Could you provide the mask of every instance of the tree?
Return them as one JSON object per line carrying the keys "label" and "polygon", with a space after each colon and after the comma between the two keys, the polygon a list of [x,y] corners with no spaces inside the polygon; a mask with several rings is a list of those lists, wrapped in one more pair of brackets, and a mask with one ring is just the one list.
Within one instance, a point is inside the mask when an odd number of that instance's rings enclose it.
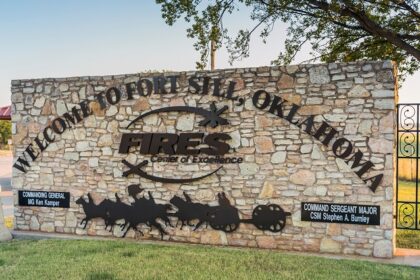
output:
{"label": "tree", "polygon": [[10,139],[12,134],[11,127],[11,122],[6,120],[0,120],[0,146],[9,144],[8,143],[8,139]]}
{"label": "tree", "polygon": [[[274,60],[273,64],[287,64],[291,63],[304,44],[308,43],[313,47],[312,60],[319,60],[325,62],[343,61],[390,59],[396,61],[402,75],[411,74],[420,68],[420,14],[418,10],[419,0],[260,0],[222,0],[208,1],[207,5],[198,0],[156,0],[157,4],[161,5],[162,16],[167,24],[172,25],[178,20],[182,18],[188,23],[187,36],[195,39],[194,48],[202,54],[196,68],[202,69],[206,67],[210,42],[215,41],[215,51],[225,45],[230,55],[230,62],[249,56],[249,45],[251,37],[255,32],[259,32],[260,37],[265,41],[276,23],[280,21],[289,23],[285,43],[285,50]],[[256,24],[249,29],[243,29],[233,36],[229,35],[227,27],[223,25],[223,19],[233,13],[239,12],[242,7],[247,7],[251,10],[250,17]]]}

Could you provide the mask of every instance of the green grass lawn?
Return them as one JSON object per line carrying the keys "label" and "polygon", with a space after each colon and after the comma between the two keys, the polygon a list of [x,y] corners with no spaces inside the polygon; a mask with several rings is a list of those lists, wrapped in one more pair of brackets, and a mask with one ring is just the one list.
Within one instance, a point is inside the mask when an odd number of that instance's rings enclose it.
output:
{"label": "green grass lawn", "polygon": [[397,229],[396,239],[397,247],[400,248],[419,249],[420,251],[420,230],[405,230]]}
{"label": "green grass lawn", "polygon": [[[416,200],[416,186],[415,182],[412,182],[403,180],[399,180],[398,185],[398,201],[404,201],[415,202]],[[420,189],[419,192],[419,199],[418,199],[420,202]]]}
{"label": "green grass lawn", "polygon": [[[420,230],[407,230],[397,229],[396,240],[398,248],[420,249]],[[416,186],[415,182],[411,182],[402,180],[399,180],[398,193],[398,200],[401,201],[416,202]],[[418,218],[420,219],[420,208],[419,210]],[[420,190],[419,193],[420,196]]]}
{"label": "green grass lawn", "polygon": [[203,246],[142,244],[126,241],[47,240],[34,241],[20,240],[0,244],[0,279],[4,280],[9,279],[295,279],[412,279],[420,279],[420,268],[381,264],[364,261],[348,260],[335,260],[318,257],[291,255],[280,252],[264,250],[241,249]]}

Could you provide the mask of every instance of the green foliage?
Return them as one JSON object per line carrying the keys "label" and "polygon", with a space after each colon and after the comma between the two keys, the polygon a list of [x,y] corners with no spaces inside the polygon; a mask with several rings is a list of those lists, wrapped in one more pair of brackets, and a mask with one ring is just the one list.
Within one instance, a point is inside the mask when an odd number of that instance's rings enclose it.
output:
{"label": "green foliage", "polygon": [[156,2],[162,5],[162,15],[168,25],[173,25],[179,18],[183,16],[185,21],[191,23],[190,27],[187,30],[187,37],[196,39],[194,46],[196,50],[200,52],[200,61],[196,63],[197,69],[204,69],[207,64],[207,58],[209,54],[209,42],[213,41],[216,42],[215,48],[218,49],[222,46],[222,38],[227,35],[227,30],[223,28],[222,20],[225,13],[232,13],[234,6],[227,2],[230,1],[216,1],[213,5],[209,5],[200,11],[198,7],[201,1],[199,0],[177,0],[173,1],[157,0]]}
{"label": "green foliage", "polygon": [[5,145],[8,143],[8,139],[10,139],[12,135],[11,126],[11,122],[6,120],[0,120],[0,145]]}
{"label": "green foliage", "polygon": [[[276,22],[281,21],[289,23],[285,43],[285,49],[272,64],[287,64],[291,63],[304,44],[311,44],[313,51],[311,60],[320,60],[324,62],[389,59],[397,62],[400,71],[403,75],[412,73],[420,68],[420,14],[418,10],[419,0],[261,0],[220,0],[203,2],[199,0],[155,0],[161,7],[162,15],[168,25],[172,25],[179,19],[185,20],[189,25],[187,36],[195,39],[194,47],[201,55],[197,67],[202,69],[206,66],[209,49],[209,45],[212,40],[217,42],[216,50],[225,44],[230,54],[230,62],[249,56],[249,44],[252,35],[258,30],[262,40],[266,40]],[[244,6],[251,10],[249,17],[256,23],[251,29],[243,29],[233,36],[229,35],[227,27],[223,25],[223,18],[235,12],[239,12]]]}

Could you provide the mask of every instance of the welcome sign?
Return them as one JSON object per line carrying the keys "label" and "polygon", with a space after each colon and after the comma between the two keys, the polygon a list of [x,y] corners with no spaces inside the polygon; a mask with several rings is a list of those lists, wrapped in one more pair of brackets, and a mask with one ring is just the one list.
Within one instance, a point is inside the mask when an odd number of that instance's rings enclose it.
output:
{"label": "welcome sign", "polygon": [[[20,193],[36,190],[70,193],[70,206],[46,215],[35,206],[20,202],[15,215],[18,229],[134,237],[138,232],[146,238],[158,238],[183,241],[286,249],[290,247],[305,250],[355,254],[386,255],[392,247],[392,239],[389,235],[392,229],[392,196],[387,195],[392,189],[392,168],[394,85],[393,65],[387,62],[233,69],[210,72],[189,72],[13,81],[12,96],[16,113],[14,118],[15,138],[14,189]],[[304,218],[302,205],[304,201],[341,203],[345,208],[370,206],[377,207],[369,222],[362,223],[363,218],[345,224]],[[353,243],[355,236],[346,236],[354,227],[362,227],[357,234],[365,233],[366,244]],[[293,240],[300,235],[302,242]],[[373,233],[368,227],[377,228]]]}
{"label": "welcome sign", "polygon": [[[297,126],[327,146],[331,143],[333,139],[339,132],[324,120],[317,128],[315,121],[316,115],[311,115],[304,119],[296,120],[300,106],[278,96],[271,96],[266,90],[259,90],[252,95],[253,106],[261,110],[266,109],[271,113]],[[43,140],[39,136],[34,139],[38,149],[38,153],[34,149],[31,142],[13,166],[17,169],[26,173],[25,167],[30,167],[28,159],[35,161],[39,154],[47,148],[49,144],[55,141],[55,134],[59,135],[93,113],[89,107],[91,100],[84,100],[69,111],[52,121],[51,126],[47,126],[42,132]],[[178,142],[180,137],[175,134],[150,134],[124,134],[122,140],[119,151],[121,153],[128,153],[129,147],[143,143],[139,151],[148,154],[157,154],[162,150],[170,155],[175,154],[174,146],[178,147],[182,150],[180,154],[195,154],[201,152],[187,147],[198,146],[201,142],[189,140],[195,138],[199,138],[200,134],[193,135],[189,134],[183,134],[181,143]],[[169,93],[176,94],[177,90],[176,84],[180,76],[169,76],[168,79],[162,76],[156,76],[149,79],[140,79],[137,83],[133,82],[125,84],[127,100],[134,100],[134,94],[141,96],[149,96],[153,94],[167,94],[165,87],[169,82],[170,86]],[[363,153],[358,149],[353,153],[353,143],[344,136],[335,140],[332,144],[332,150],[337,157],[344,159],[348,158],[347,162],[352,168],[357,169],[356,173],[360,178],[375,165],[372,162],[363,158]],[[141,115],[131,122],[128,127],[140,119],[154,113],[176,111],[197,113],[202,115],[206,118],[199,124],[205,126],[210,123],[211,127],[216,127],[219,123],[228,124],[227,120],[219,116],[228,107],[226,106],[218,111],[213,102],[211,110],[186,106],[175,106],[171,108],[161,108]],[[116,87],[112,87],[94,96],[94,100],[100,104],[100,108],[105,110],[108,105],[117,105],[121,99],[123,93]],[[211,134],[203,140],[215,144],[211,147],[200,150],[211,154],[222,155],[229,151],[230,146],[217,140],[227,140],[232,138],[228,134]],[[203,77],[203,89],[198,83],[201,79],[197,77],[189,77],[188,94],[208,94],[211,78]],[[233,96],[236,82],[230,81],[224,95],[220,90],[220,78],[216,78],[213,82],[212,95],[234,101],[238,100],[238,96]],[[369,187],[374,192],[382,179],[383,173],[362,180],[371,183]],[[240,97],[237,106],[244,105],[244,98]],[[193,159],[193,163],[203,161],[198,159]],[[137,141],[133,142],[134,137]]]}

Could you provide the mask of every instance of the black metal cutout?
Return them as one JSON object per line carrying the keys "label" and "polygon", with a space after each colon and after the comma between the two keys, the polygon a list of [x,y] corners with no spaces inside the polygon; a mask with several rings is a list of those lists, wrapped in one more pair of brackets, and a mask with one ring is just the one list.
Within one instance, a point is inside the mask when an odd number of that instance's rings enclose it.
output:
{"label": "black metal cutout", "polygon": [[215,170],[211,172],[198,177],[188,178],[167,178],[155,176],[147,173],[141,169],[144,166],[148,164],[148,160],[143,160],[140,164],[134,165],[125,160],[122,160],[122,163],[127,166],[129,170],[123,172],[123,177],[127,177],[131,174],[135,174],[139,176],[153,181],[165,183],[188,183],[203,179],[214,174],[222,168],[221,166],[219,167]]}
{"label": "black metal cutout", "polygon": [[185,200],[175,195],[169,202],[174,205],[179,210],[173,216],[177,217],[178,219],[176,226],[178,226],[178,222],[181,222],[181,229],[186,225],[190,226],[194,226],[192,223],[193,220],[198,220],[198,222],[195,226],[194,230],[198,228],[204,223],[208,224],[208,217],[207,213],[209,212],[210,206],[204,204],[192,202],[191,198],[184,191],[183,193]]}
{"label": "black metal cutout", "polygon": [[138,232],[143,235],[143,233],[137,228],[141,224],[145,224],[148,226],[157,228],[163,240],[163,234],[167,234],[160,223],[158,223],[157,219],[160,219],[164,221],[166,225],[168,224],[172,226],[169,220],[168,213],[167,211],[172,209],[171,204],[157,204],[154,199],[151,193],[148,192],[149,199],[145,198],[147,197],[136,198],[134,203],[132,203],[130,209],[124,213],[125,215],[124,217],[125,223],[121,225],[121,230],[124,232],[122,237],[125,237],[130,228]]}
{"label": "black metal cutout", "polygon": [[220,230],[226,232],[231,232],[235,231],[238,227],[240,222],[239,213],[238,209],[231,205],[224,192],[217,194],[218,198],[218,202],[219,206],[211,207],[208,213],[208,217],[209,223],[212,228],[216,230]]}
{"label": "black metal cutout", "polygon": [[[106,219],[107,217],[107,211],[105,205],[109,200],[106,199],[102,201],[99,205],[95,205],[91,196],[90,193],[87,194],[88,198],[88,202],[83,199],[83,197],[80,197],[80,198],[76,200],[76,204],[82,205],[84,211],[86,216],[81,222],[80,225],[83,225],[83,222],[85,222],[83,229],[85,229],[89,221],[95,218],[99,218]],[[106,226],[108,225],[106,222]]]}
{"label": "black metal cutout", "polygon": [[149,115],[155,114],[163,112],[188,112],[198,114],[204,117],[205,119],[199,122],[199,126],[205,126],[209,124],[213,129],[219,125],[224,125],[228,124],[228,120],[220,116],[222,113],[228,109],[228,106],[224,105],[221,109],[217,109],[217,108],[214,102],[210,106],[210,110],[206,110],[202,108],[197,107],[185,106],[177,106],[161,108],[147,112],[147,113],[142,114],[133,120],[127,127],[127,129],[133,124],[139,120]]}
{"label": "black metal cutout", "polygon": [[[280,232],[286,224],[286,217],[292,214],[284,211],[278,204],[258,205],[253,211],[251,219],[241,219],[239,215],[239,210],[232,205],[224,192],[218,193],[218,205],[211,205],[194,202],[187,193],[183,193],[184,199],[175,195],[170,201],[171,204],[160,204],[155,202],[151,192],[148,192],[148,199],[145,195],[138,197],[144,191],[139,184],[134,184],[127,187],[127,192],[135,201],[130,204],[124,203],[116,193],[115,200],[105,199],[96,206],[89,192],[87,202],[81,197],[75,202],[82,206],[86,216],[81,222],[85,229],[89,220],[96,218],[102,218],[105,222],[105,230],[109,227],[111,232],[115,225],[118,225],[123,233],[122,237],[126,236],[127,232],[131,229],[138,232],[142,235],[144,234],[137,228],[143,224],[152,228],[157,228],[162,238],[167,234],[161,222],[166,226],[172,226],[170,217],[174,217],[178,219],[175,228],[181,221],[181,229],[185,226],[189,226],[194,227],[193,230],[197,230],[202,224],[209,225],[214,229],[223,231],[227,233],[233,232],[239,227],[240,223],[245,223],[252,224],[262,231]],[[173,205],[177,208],[177,212],[169,212],[173,209]],[[121,225],[116,222],[120,220],[125,220]],[[198,221],[194,226],[193,221]]]}
{"label": "black metal cutout", "polygon": [[285,227],[286,221],[286,216],[291,214],[284,211],[279,205],[273,204],[267,205],[260,205],[253,210],[252,217],[253,223],[258,229],[263,230],[268,230],[272,232],[279,232]]}

